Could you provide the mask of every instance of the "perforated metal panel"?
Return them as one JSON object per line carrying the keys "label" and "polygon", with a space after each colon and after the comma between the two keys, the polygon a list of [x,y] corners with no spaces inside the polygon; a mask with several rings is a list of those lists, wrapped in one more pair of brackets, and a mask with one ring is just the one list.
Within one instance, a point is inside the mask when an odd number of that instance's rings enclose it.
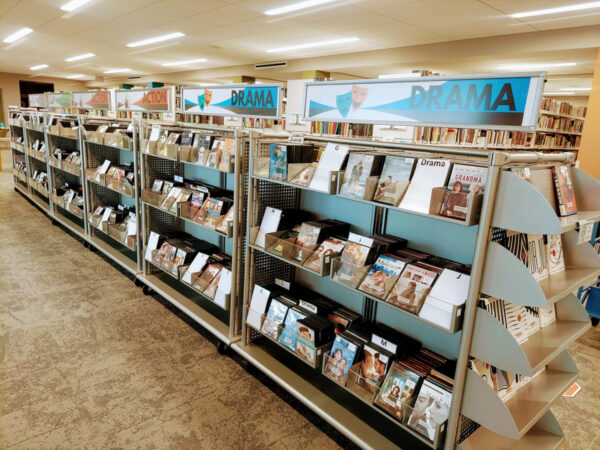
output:
{"label": "perforated metal panel", "polygon": [[459,430],[457,442],[460,443],[464,441],[481,426],[477,423],[465,416],[461,415],[460,417]]}
{"label": "perforated metal panel", "polygon": [[114,164],[118,164],[120,160],[120,153],[119,149],[113,147],[97,144],[90,142],[86,142],[85,144],[87,147],[87,164],[88,168],[95,168],[101,165],[104,161],[108,159]]}

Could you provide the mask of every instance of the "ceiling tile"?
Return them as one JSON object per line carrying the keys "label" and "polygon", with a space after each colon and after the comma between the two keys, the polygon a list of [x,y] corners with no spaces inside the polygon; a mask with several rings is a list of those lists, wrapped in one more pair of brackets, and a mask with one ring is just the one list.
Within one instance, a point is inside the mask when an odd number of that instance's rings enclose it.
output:
{"label": "ceiling tile", "polygon": [[164,0],[155,2],[148,7],[149,10],[160,13],[177,14],[181,17],[185,17],[202,14],[221,7],[227,6],[227,4],[220,0],[203,0],[199,1],[179,0]]}
{"label": "ceiling tile", "polygon": [[422,44],[446,41],[450,40],[440,32],[420,29],[408,24],[399,22],[384,24],[364,28],[360,30],[355,34],[363,40],[368,41],[389,47],[393,47]]}
{"label": "ceiling tile", "polygon": [[354,33],[359,30],[372,27],[378,25],[392,23],[398,23],[395,19],[379,14],[366,11],[363,11],[357,14],[323,20],[316,21],[310,25],[318,29],[348,34],[349,33]]}
{"label": "ceiling tile", "polygon": [[255,11],[237,6],[230,5],[216,9],[213,9],[204,13],[192,16],[192,18],[196,18],[213,23],[217,25],[228,25],[233,24],[247,20],[257,18],[263,15]]}
{"label": "ceiling tile", "polygon": [[401,21],[408,22],[413,19],[424,18],[434,15],[457,13],[472,10],[479,7],[483,7],[479,1],[475,0],[454,0],[450,1],[430,0],[423,0],[393,7],[388,7],[375,11],[378,13]]}

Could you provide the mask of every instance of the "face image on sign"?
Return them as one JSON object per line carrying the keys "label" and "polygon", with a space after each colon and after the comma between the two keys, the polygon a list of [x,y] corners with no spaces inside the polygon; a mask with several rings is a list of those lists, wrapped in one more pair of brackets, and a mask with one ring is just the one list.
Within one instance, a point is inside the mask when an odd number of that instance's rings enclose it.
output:
{"label": "face image on sign", "polygon": [[366,100],[368,95],[368,88],[362,88],[356,85],[352,85],[352,109],[355,111],[359,109],[363,104]]}

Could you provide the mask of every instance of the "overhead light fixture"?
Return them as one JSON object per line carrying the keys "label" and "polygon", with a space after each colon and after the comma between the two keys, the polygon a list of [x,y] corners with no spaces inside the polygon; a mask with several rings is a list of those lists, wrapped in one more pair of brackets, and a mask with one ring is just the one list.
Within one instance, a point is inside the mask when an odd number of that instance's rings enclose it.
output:
{"label": "overhead light fixture", "polygon": [[543,95],[573,95],[576,93],[574,92],[544,92]]}
{"label": "overhead light fixture", "polygon": [[71,79],[74,79],[81,78],[85,76],[84,74],[73,74],[75,75],[70,75],[65,78]]}
{"label": "overhead light fixture", "polygon": [[325,46],[341,44],[345,43],[354,42],[360,40],[358,37],[353,37],[349,38],[345,38],[333,40],[316,42],[301,44],[290,46],[271,49],[265,51],[269,53],[276,52],[282,52],[286,51],[302,49],[318,47]]}
{"label": "overhead light fixture", "polygon": [[400,78],[416,78],[421,77],[421,73],[417,72],[412,72],[408,73],[388,74],[383,74],[378,76],[379,79]]}
{"label": "overhead light fixture", "polygon": [[71,62],[85,59],[90,58],[95,56],[95,54],[91,53],[86,53],[84,54],[78,55],[71,57],[65,59],[66,62]]}
{"label": "overhead light fixture", "polygon": [[534,16],[554,14],[566,12],[585,10],[586,9],[600,8],[600,1],[595,2],[591,2],[571,5],[560,7],[538,10],[529,11],[512,14],[510,14],[510,17],[517,18],[533,17]]}
{"label": "overhead light fixture", "polygon": [[30,67],[30,70],[39,70],[44,69],[49,67],[49,65],[47,64],[39,64],[41,65],[37,65]]}
{"label": "overhead light fixture", "polygon": [[23,27],[25,28],[22,28],[16,32],[4,38],[3,42],[8,43],[12,43],[16,41],[33,32],[33,29],[27,27]]}
{"label": "overhead light fixture", "polygon": [[205,62],[208,60],[204,58],[199,58],[201,59],[196,59],[179,61],[166,63],[164,63],[161,65],[167,67],[172,66],[183,66],[198,63]]}
{"label": "overhead light fixture", "polygon": [[103,72],[104,74],[123,73],[129,72],[132,70],[128,68],[119,68],[117,69],[113,69],[107,70]]}
{"label": "overhead light fixture", "polygon": [[90,2],[92,0],[73,0],[69,2],[60,7],[61,10],[69,12],[74,10],[84,5],[85,4]]}
{"label": "overhead light fixture", "polygon": [[592,88],[562,88],[559,90],[564,91],[591,91]]}
{"label": "overhead light fixture", "polygon": [[203,87],[209,87],[221,85],[218,83],[198,83],[198,86]]}
{"label": "overhead light fixture", "polygon": [[335,0],[306,0],[301,2],[291,4],[286,6],[270,9],[264,12],[265,15],[277,15],[299,10],[311,7],[318,6],[328,3],[330,3]]}
{"label": "overhead light fixture", "polygon": [[513,64],[509,65],[499,66],[498,69],[507,70],[531,70],[548,68],[561,67],[575,66],[577,64],[574,62],[569,62],[565,63],[551,63],[529,64]]}
{"label": "overhead light fixture", "polygon": [[172,33],[151,38],[127,44],[127,47],[138,47],[155,43],[173,39],[185,36],[185,34],[180,32]]}

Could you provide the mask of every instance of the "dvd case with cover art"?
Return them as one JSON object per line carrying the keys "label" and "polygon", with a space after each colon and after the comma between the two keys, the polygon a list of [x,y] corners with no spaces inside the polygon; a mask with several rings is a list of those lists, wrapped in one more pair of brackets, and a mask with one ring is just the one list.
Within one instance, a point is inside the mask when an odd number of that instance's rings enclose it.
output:
{"label": "dvd case with cover art", "polygon": [[348,160],[340,193],[344,197],[361,200],[365,198],[367,186],[367,180],[372,174],[376,161],[375,155],[360,153],[351,153]]}
{"label": "dvd case with cover art", "polygon": [[220,161],[219,162],[218,169],[224,171],[229,171],[230,165],[235,159],[235,140],[230,138],[224,138],[223,142]]}
{"label": "dvd case with cover art", "polygon": [[301,319],[307,317],[307,314],[296,307],[294,307],[289,309],[287,314],[283,323],[283,329],[279,337],[279,342],[284,346],[290,350],[294,352],[296,351],[297,331],[296,326],[296,322]]}
{"label": "dvd case with cover art", "polygon": [[383,383],[375,399],[375,404],[401,422],[403,418],[403,406],[411,404],[422,376],[407,367],[407,366],[399,362],[393,362]]}
{"label": "dvd case with cover art", "polygon": [[452,170],[441,208],[440,215],[465,220],[468,210],[468,206],[470,198],[478,194],[484,194],[487,176],[487,168],[483,167],[454,164]]}
{"label": "dvd case with cover art", "polygon": [[552,172],[555,188],[557,205],[561,216],[571,215],[577,213],[577,208],[573,183],[571,177],[570,168],[564,165],[560,165],[552,168]]}
{"label": "dvd case with cover art", "polygon": [[330,353],[330,355],[325,365],[324,371],[324,375],[341,385],[345,387],[348,377],[348,370],[353,364],[359,350],[359,347],[342,335],[337,335],[334,340]]}
{"label": "dvd case with cover art", "polygon": [[418,432],[432,441],[436,438],[436,433],[447,420],[449,415],[450,406],[452,398],[452,391],[445,388],[427,378],[422,384],[420,389],[408,422],[408,426],[414,429]]}
{"label": "dvd case with cover art", "polygon": [[346,244],[346,241],[334,238],[328,238],[323,241],[308,258],[304,263],[304,267],[308,269],[316,272],[320,272],[321,266],[321,261],[323,257],[343,251]]}
{"label": "dvd case with cover art", "polygon": [[333,278],[334,280],[355,288],[361,280],[361,278],[365,275],[356,270],[365,266],[371,252],[371,248],[351,241],[348,241],[345,246],[341,256],[339,264]]}
{"label": "dvd case with cover art", "polygon": [[391,362],[391,353],[380,347],[372,343],[364,344],[362,358],[360,365],[360,376],[359,385],[368,391],[372,393],[376,392],[376,387],[382,383],[386,375],[387,370]]}
{"label": "dvd case with cover art", "polygon": [[398,205],[405,190],[402,186],[409,182],[415,163],[415,159],[411,158],[391,156],[386,156],[382,171],[374,197],[374,201],[389,204],[394,206]]}
{"label": "dvd case with cover art", "polygon": [[378,298],[384,299],[389,293],[398,279],[402,271],[406,265],[406,262],[395,256],[388,254],[384,254],[378,257],[378,258],[361,284],[359,290],[365,292]]}
{"label": "dvd case with cover art", "polygon": [[278,326],[283,323],[289,307],[278,299],[276,298],[271,301],[268,309],[261,331],[264,334],[274,339],[278,339]]}
{"label": "dvd case with cover art", "polygon": [[287,181],[287,146],[279,144],[270,144],[270,157],[269,174],[269,178],[276,181]]}
{"label": "dvd case with cover art", "polygon": [[414,314],[418,314],[425,298],[439,273],[416,265],[408,264],[404,269],[399,279],[390,293],[386,301],[391,304]]}

